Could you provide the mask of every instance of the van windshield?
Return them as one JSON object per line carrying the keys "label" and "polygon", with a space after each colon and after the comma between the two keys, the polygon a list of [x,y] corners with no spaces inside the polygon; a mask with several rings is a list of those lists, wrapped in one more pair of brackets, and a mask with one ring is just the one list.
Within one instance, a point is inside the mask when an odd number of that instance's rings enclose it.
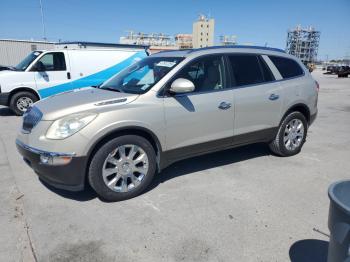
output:
{"label": "van windshield", "polygon": [[25,58],[19,64],[15,66],[15,69],[18,71],[25,71],[28,67],[42,52],[40,51],[35,51],[31,53]]}
{"label": "van windshield", "polygon": [[180,62],[185,58],[179,57],[148,57],[132,65],[110,79],[101,85],[100,88],[103,89],[127,93],[141,94],[146,92],[150,89],[164,77],[168,73]]}

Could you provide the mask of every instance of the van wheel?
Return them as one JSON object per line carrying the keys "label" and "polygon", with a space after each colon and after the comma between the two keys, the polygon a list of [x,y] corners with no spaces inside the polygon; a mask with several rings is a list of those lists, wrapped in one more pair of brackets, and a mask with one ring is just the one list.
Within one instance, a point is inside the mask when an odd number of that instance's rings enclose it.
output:
{"label": "van wheel", "polygon": [[291,156],[299,153],[302,147],[306,140],[308,124],[305,117],[302,113],[296,111],[287,115],[284,119],[280,125],[278,132],[275,138],[269,145],[272,152],[280,156]]}
{"label": "van wheel", "polygon": [[19,116],[24,114],[28,107],[35,103],[38,99],[33,93],[24,91],[22,92],[18,92],[14,94],[11,98],[10,103],[10,108],[15,114]]}
{"label": "van wheel", "polygon": [[100,197],[108,201],[119,201],[129,199],[139,195],[146,189],[153,179],[156,169],[156,157],[155,152],[151,144],[143,137],[132,135],[125,135],[113,139],[105,144],[96,152],[91,161],[88,173],[88,179],[91,186]]}

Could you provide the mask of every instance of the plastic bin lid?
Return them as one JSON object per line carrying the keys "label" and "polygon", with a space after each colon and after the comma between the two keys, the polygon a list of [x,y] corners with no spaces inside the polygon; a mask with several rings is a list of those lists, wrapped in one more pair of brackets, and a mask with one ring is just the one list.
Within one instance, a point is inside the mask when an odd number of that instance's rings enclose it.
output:
{"label": "plastic bin lid", "polygon": [[328,192],[328,193],[330,200],[334,202],[339,208],[343,209],[346,213],[350,215],[350,180],[345,180],[343,181],[339,181],[334,183],[329,187]]}

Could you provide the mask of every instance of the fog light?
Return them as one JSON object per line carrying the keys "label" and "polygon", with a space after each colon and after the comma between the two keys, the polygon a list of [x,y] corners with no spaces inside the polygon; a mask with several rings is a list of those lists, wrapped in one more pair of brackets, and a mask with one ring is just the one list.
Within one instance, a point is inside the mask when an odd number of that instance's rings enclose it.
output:
{"label": "fog light", "polygon": [[47,165],[52,164],[52,157],[51,157],[48,155],[40,155],[40,161],[42,164],[46,164]]}
{"label": "fog light", "polygon": [[71,162],[72,158],[71,156],[53,156],[42,154],[44,155],[40,155],[40,160],[41,164],[50,165],[65,165]]}

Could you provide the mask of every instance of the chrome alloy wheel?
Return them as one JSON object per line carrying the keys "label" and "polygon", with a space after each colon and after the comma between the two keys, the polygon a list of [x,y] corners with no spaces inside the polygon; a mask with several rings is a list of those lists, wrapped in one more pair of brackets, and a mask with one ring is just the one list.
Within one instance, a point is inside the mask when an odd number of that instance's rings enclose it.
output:
{"label": "chrome alloy wheel", "polygon": [[16,105],[17,107],[20,111],[25,112],[29,106],[31,106],[33,104],[33,100],[31,98],[27,97],[21,97],[17,100]]}
{"label": "chrome alloy wheel", "polygon": [[286,126],[284,134],[284,144],[287,150],[293,151],[293,150],[297,148],[301,145],[304,138],[304,125],[302,121],[298,119],[292,119]]}
{"label": "chrome alloy wheel", "polygon": [[104,182],[110,189],[116,192],[128,192],[132,190],[140,185],[147,174],[149,166],[149,161],[147,155],[144,150],[140,147],[136,145],[129,144],[119,146],[108,155],[103,165],[102,174]]}

